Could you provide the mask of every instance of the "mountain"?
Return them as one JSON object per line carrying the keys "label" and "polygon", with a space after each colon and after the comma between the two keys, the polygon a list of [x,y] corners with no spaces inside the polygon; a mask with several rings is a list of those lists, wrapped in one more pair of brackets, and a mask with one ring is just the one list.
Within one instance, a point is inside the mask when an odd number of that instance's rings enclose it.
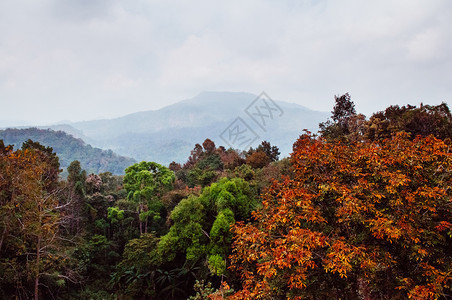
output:
{"label": "mountain", "polygon": [[[80,139],[74,137],[62,131],[56,131],[48,129],[28,128],[26,129],[10,129],[0,130],[0,138],[4,141],[5,145],[14,145],[15,148],[20,148],[22,143],[30,139],[43,145],[52,147],[54,151],[58,156],[60,160],[60,164],[63,169],[66,169],[72,161],[76,160],[80,161],[82,168],[89,173],[95,173],[110,172],[118,175],[123,174],[125,168],[136,162],[133,159],[117,155],[112,150],[103,150],[98,148],[94,148]],[[75,130],[65,126],[61,126],[62,129],[71,130]]]}
{"label": "mountain", "polygon": [[[299,105],[280,101],[273,101],[264,94],[259,96],[247,93],[225,92],[203,92],[197,96],[157,110],[134,113],[118,118],[70,123],[70,129],[94,146],[106,149],[111,149],[117,153],[137,159],[154,161],[164,164],[168,164],[172,161],[185,162],[191,150],[196,143],[201,143],[208,137],[218,145],[223,145],[227,148],[232,147],[247,151],[246,147],[258,145],[261,141],[266,140],[279,147],[283,156],[287,156],[291,152],[293,144],[305,128],[316,133],[319,123],[328,119],[329,113],[314,111]],[[246,143],[242,145],[243,149],[229,143],[225,133],[228,129],[233,129],[238,116],[254,134],[254,142],[249,145]],[[265,127],[259,126],[258,121],[265,120]],[[271,105],[271,110],[265,110],[264,103]],[[267,116],[264,120],[263,114]],[[247,107],[249,114],[246,113]]]}

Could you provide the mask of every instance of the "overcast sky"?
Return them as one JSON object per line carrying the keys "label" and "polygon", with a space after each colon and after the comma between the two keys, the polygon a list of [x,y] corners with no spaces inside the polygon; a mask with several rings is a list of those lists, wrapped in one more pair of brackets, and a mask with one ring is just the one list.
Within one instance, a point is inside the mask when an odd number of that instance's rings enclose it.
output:
{"label": "overcast sky", "polygon": [[334,96],[349,92],[359,111],[367,115],[393,104],[450,103],[452,96],[452,0],[388,0],[372,1],[354,0],[246,1],[201,1],[29,0],[0,0],[0,121],[17,120],[43,124],[66,120],[74,121],[116,117],[138,111],[156,109],[196,95],[202,91],[240,91],[258,94],[263,90],[274,99],[297,103],[316,110],[330,111],[334,103]]}

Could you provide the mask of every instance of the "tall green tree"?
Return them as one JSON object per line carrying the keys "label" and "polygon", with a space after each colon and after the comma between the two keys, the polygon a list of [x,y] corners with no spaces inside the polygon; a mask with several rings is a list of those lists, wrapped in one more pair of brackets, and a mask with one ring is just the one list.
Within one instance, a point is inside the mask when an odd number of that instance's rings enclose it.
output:
{"label": "tall green tree", "polygon": [[237,221],[243,221],[250,217],[251,212],[257,205],[257,197],[247,182],[240,178],[222,178],[221,180],[204,189],[200,196],[192,195],[182,201],[175,207],[170,216],[171,226],[169,232],[161,238],[158,244],[158,253],[163,263],[179,268],[183,265],[190,265],[195,264],[201,268],[200,272],[207,280],[206,273],[215,276],[227,275],[227,265],[232,239],[232,234],[229,229]]}
{"label": "tall green tree", "polygon": [[162,217],[164,214],[164,206],[161,200],[162,195],[166,192],[172,189],[175,178],[174,172],[166,167],[154,162],[146,162],[144,161],[128,167],[125,171],[126,175],[124,177],[124,187],[127,192],[127,198],[134,201],[137,206],[137,212],[139,219],[139,225],[140,233],[144,233],[148,231],[149,220],[154,225],[162,224]]}
{"label": "tall green tree", "polygon": [[68,175],[66,185],[66,202],[64,207],[65,211],[65,228],[70,235],[80,235],[83,233],[84,225],[87,220],[86,193],[86,189],[85,182],[87,178],[86,171],[82,169],[80,162],[75,160],[67,167]]}

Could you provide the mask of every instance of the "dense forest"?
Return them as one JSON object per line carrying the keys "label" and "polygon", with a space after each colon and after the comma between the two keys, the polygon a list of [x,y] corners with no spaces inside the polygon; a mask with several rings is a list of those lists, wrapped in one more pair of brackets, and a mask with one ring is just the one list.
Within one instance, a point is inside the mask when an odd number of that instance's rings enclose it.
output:
{"label": "dense forest", "polygon": [[134,159],[118,155],[110,150],[104,150],[90,146],[80,139],[78,139],[60,130],[56,131],[49,129],[28,128],[24,129],[10,129],[0,130],[0,138],[7,144],[20,148],[23,142],[30,140],[52,148],[58,156],[60,165],[64,172],[63,175],[67,175],[66,169],[73,160],[78,160],[83,168],[90,173],[97,173],[110,172],[116,175],[120,175],[124,174],[124,169],[136,162]]}
{"label": "dense forest", "polygon": [[356,111],[349,94],[337,97],[330,119],[320,125],[318,134],[301,131],[289,158],[279,159],[279,148],[264,140],[258,147],[243,152],[218,146],[208,138],[201,144],[196,144],[184,164],[172,163],[168,166],[145,161],[127,167],[123,176],[85,171],[79,161],[73,161],[67,166],[68,177],[63,180],[60,176],[60,160],[52,148],[30,140],[17,149],[0,141],[0,299],[417,299],[450,299],[452,295],[452,157],[451,149],[452,118],[448,105],[392,106],[367,118]]}

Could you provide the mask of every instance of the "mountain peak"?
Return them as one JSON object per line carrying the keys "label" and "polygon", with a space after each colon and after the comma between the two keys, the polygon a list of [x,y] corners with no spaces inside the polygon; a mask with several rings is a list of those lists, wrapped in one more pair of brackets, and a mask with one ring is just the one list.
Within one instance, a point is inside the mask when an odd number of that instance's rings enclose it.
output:
{"label": "mountain peak", "polygon": [[196,96],[192,98],[182,101],[183,103],[198,104],[198,105],[202,104],[206,104],[208,105],[214,103],[219,104],[236,103],[240,103],[246,101],[251,101],[256,98],[256,95],[250,93],[240,92],[232,92],[210,91],[203,91]]}
{"label": "mountain peak", "polygon": [[148,160],[167,164],[173,160],[182,162],[186,159],[196,143],[202,143],[206,138],[210,138],[218,145],[228,146],[220,135],[238,118],[257,134],[256,143],[266,140],[279,147],[282,155],[286,155],[291,151],[293,143],[305,128],[314,132],[318,129],[318,124],[327,118],[328,113],[316,112],[299,105],[280,101],[275,101],[284,113],[282,117],[269,120],[268,126],[264,129],[260,128],[246,110],[258,96],[252,93],[240,92],[204,91],[195,96],[157,110],[139,112],[108,120],[98,120],[72,123],[71,126],[75,128],[86,137],[93,146],[111,149],[119,154],[132,157],[138,160]]}
{"label": "mountain peak", "polygon": [[254,94],[246,92],[242,92],[224,91],[203,91],[193,98],[198,98],[202,99],[203,98],[221,98],[240,97],[257,97]]}

